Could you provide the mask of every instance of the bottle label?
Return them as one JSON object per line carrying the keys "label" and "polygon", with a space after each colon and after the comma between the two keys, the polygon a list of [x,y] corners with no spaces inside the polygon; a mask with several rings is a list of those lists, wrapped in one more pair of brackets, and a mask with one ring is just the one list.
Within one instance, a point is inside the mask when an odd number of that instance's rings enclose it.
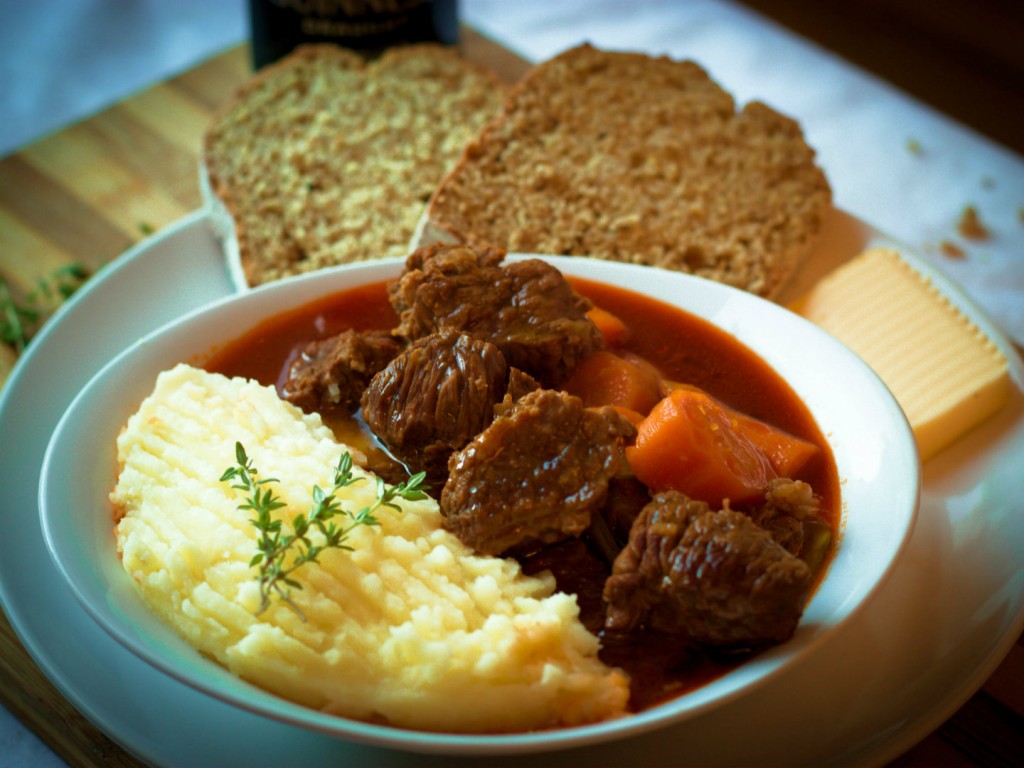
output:
{"label": "bottle label", "polygon": [[250,18],[254,66],[258,68],[284,55],[302,43],[313,42],[330,42],[372,55],[394,45],[422,42],[456,43],[458,38],[457,0],[250,0]]}

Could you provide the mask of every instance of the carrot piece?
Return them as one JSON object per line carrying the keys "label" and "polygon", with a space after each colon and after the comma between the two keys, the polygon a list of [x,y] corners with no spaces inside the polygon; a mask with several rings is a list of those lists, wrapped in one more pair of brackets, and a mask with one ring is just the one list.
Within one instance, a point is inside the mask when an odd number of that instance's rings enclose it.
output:
{"label": "carrot piece", "polygon": [[736,411],[731,411],[735,420],[735,424],[739,431],[763,452],[769,460],[778,476],[794,478],[813,456],[819,453],[820,449],[817,445],[799,438],[759,420]]}
{"label": "carrot piece", "polygon": [[599,307],[594,306],[585,314],[592,321],[601,333],[608,347],[617,347],[624,343],[629,335],[629,329],[621,319],[612,313]]}
{"label": "carrot piece", "polygon": [[626,457],[637,478],[655,491],[677,490],[715,506],[721,506],[726,499],[738,504],[762,498],[769,482],[776,474],[770,461],[756,445],[735,428],[726,409],[706,393],[678,388],[661,400],[639,425],[635,445],[626,447]]}
{"label": "carrot piece", "polygon": [[[716,401],[728,415],[735,429],[739,431],[763,452],[769,460],[778,476],[794,478],[813,456],[820,452],[820,448],[816,445]],[[682,390],[703,393],[704,391],[690,384],[666,380],[665,386],[669,391]]]}
{"label": "carrot piece", "polygon": [[661,378],[652,366],[642,365],[606,350],[600,350],[590,355],[581,362],[564,386],[566,391],[580,398],[586,408],[607,405],[619,406],[644,415],[662,398]]}

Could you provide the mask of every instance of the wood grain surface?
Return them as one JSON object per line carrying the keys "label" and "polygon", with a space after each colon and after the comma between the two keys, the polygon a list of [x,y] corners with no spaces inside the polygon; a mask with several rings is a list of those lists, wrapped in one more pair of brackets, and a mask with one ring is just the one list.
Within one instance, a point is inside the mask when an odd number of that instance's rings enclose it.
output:
{"label": "wood grain surface", "polygon": [[[79,263],[94,271],[149,234],[179,219],[201,205],[196,172],[200,139],[213,113],[251,72],[247,45],[227,51],[178,76],[139,93],[82,122],[36,142],[0,161],[0,277],[17,297],[27,296],[41,276],[66,264]],[[1019,765],[1024,758],[1020,733],[1024,733],[1024,650],[1019,640],[995,674],[971,700],[937,731],[892,764],[899,766],[960,766]],[[140,765],[77,712],[49,682],[22,647],[8,621],[0,613],[0,701],[71,766],[136,766]],[[527,69],[527,62],[467,28],[460,44],[466,57],[490,67],[511,83]]]}

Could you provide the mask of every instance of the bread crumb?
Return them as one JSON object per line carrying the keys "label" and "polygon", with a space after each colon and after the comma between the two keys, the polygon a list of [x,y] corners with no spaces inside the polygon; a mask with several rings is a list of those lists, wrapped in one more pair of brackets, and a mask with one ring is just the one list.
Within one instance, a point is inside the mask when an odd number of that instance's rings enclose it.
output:
{"label": "bread crumb", "polygon": [[952,259],[962,259],[966,256],[964,250],[954,243],[948,240],[943,240],[939,246],[941,253],[945,256]]}
{"label": "bread crumb", "polygon": [[981,240],[988,239],[990,232],[981,221],[980,217],[975,207],[971,205],[966,205],[957,226],[958,232],[965,238],[976,240]]}

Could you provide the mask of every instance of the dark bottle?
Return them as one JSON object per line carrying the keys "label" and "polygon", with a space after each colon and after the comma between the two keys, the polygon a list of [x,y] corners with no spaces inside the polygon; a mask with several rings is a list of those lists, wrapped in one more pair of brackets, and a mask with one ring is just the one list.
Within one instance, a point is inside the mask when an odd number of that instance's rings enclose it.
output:
{"label": "dark bottle", "polygon": [[458,41],[458,15],[457,0],[249,0],[253,65],[257,69],[283,56],[302,43],[313,42],[330,42],[360,51],[369,57],[375,56],[390,46],[419,42],[436,42],[454,46]]}

